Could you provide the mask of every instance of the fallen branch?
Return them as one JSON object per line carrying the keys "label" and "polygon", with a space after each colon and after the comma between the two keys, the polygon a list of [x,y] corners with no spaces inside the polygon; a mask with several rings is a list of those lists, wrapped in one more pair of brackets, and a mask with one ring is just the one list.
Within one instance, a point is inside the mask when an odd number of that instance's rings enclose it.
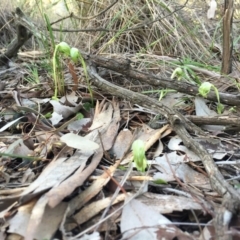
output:
{"label": "fallen branch", "polygon": [[226,116],[221,115],[215,116],[209,116],[211,117],[205,116],[197,116],[187,115],[189,116],[184,116],[188,119],[196,124],[201,125],[227,125],[236,126],[240,126],[240,118],[236,116],[234,116],[230,117],[225,115]]}
{"label": "fallen branch", "polygon": [[44,41],[47,39],[43,33],[35,26],[33,22],[30,21],[25,15],[20,8],[16,8],[14,21],[15,21],[17,28],[17,36],[9,45],[7,50],[4,54],[0,55],[0,65],[4,65],[8,63],[9,59],[10,59],[15,56],[16,56],[19,50],[29,38],[33,35],[42,41]]}
{"label": "fallen branch", "polygon": [[[6,52],[4,54],[0,55],[0,65],[4,65],[8,63],[9,59],[10,59],[15,56],[16,56],[19,50],[24,44],[32,35],[31,33],[26,27],[19,23],[17,23],[17,36],[9,45]],[[24,18],[24,15],[20,9],[17,9],[16,11],[16,15],[18,19]]]}
{"label": "fallen branch", "polygon": [[[89,55],[84,56],[92,61],[91,62],[101,67],[109,69],[122,74],[130,78],[132,78],[151,85],[166,88],[173,89],[179,92],[185,93],[189,95],[196,96],[198,95],[198,87],[192,84],[186,82],[173,80],[169,78],[164,78],[158,77],[152,74],[145,73],[132,68],[130,60],[126,59],[117,59],[119,60],[103,58],[98,56]],[[235,95],[224,93],[219,93],[220,101],[221,103],[233,106],[240,106],[240,95]],[[208,95],[206,99],[216,102],[218,102],[215,92],[211,91]]]}

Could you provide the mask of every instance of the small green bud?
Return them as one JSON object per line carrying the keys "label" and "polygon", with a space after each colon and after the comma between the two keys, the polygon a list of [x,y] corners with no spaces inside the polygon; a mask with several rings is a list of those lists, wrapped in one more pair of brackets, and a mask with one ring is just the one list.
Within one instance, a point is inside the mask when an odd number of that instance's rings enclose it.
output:
{"label": "small green bud", "polygon": [[82,113],[78,113],[76,116],[77,120],[80,120],[84,118],[83,114]]}
{"label": "small green bud", "polygon": [[59,47],[58,48],[59,51],[67,56],[70,56],[70,47],[66,42],[62,42],[60,43],[55,47]]}
{"label": "small green bud", "polygon": [[48,119],[52,117],[52,113],[50,112],[49,112],[44,115],[46,119],[47,118]]}
{"label": "small green bud", "polygon": [[133,142],[132,147],[133,155],[133,159],[136,165],[137,170],[143,172],[144,172],[147,166],[147,161],[145,155],[145,151],[144,142],[140,140],[137,140]]}
{"label": "small green bud", "polygon": [[237,112],[236,107],[237,106],[234,106],[230,108],[229,111],[231,112],[235,112],[236,113]]}
{"label": "small green bud", "polygon": [[74,48],[71,48],[70,52],[70,56],[73,62],[77,63],[78,60],[80,55],[79,52],[79,50],[77,48],[73,47]]}

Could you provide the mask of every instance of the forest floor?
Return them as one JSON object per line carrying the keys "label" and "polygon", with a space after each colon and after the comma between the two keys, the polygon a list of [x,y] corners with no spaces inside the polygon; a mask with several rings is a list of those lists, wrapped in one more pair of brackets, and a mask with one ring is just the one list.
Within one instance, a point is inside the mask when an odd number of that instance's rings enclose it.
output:
{"label": "forest floor", "polygon": [[[197,9],[197,5],[167,3],[158,4],[143,0],[141,4],[127,4],[123,1],[107,1],[102,9],[95,2],[85,10],[86,14],[82,19],[73,14],[54,22],[47,15],[37,18],[23,8],[24,14],[18,9],[13,13],[8,9],[2,8],[0,18],[1,51],[0,56],[0,157],[0,239],[164,239],[230,239],[238,239],[239,233],[239,155],[240,129],[239,66],[238,37],[234,38],[233,70],[229,75],[221,75],[222,34],[217,34],[221,20],[219,9],[213,21],[203,19],[193,10],[189,12],[191,6]],[[194,17],[196,22],[190,21]]]}

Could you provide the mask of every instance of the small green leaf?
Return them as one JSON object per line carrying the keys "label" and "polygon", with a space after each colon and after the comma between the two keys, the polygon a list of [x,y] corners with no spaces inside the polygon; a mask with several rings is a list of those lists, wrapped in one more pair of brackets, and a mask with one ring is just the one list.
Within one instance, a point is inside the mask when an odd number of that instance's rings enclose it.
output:
{"label": "small green leaf", "polygon": [[48,119],[52,117],[52,113],[50,112],[49,112],[44,115],[46,119],[47,118]]}
{"label": "small green leaf", "polygon": [[123,171],[126,171],[127,168],[123,166],[118,166],[118,170],[119,169]]}
{"label": "small green leaf", "polygon": [[77,120],[80,120],[84,118],[83,114],[82,113],[78,113],[76,116]]}
{"label": "small green leaf", "polygon": [[232,112],[238,112],[236,110],[236,106],[234,106],[230,108],[229,111]]}
{"label": "small green leaf", "polygon": [[144,142],[140,140],[137,140],[133,142],[132,147],[133,155],[133,159],[136,165],[137,170],[143,172],[144,172],[147,166],[147,161],[145,155],[145,151]]}
{"label": "small green leaf", "polygon": [[87,102],[83,104],[83,108],[87,111],[91,111],[90,110],[93,106],[91,103]]}
{"label": "small green leaf", "polygon": [[78,62],[80,54],[78,49],[73,47],[74,48],[71,48],[70,52],[70,56],[73,62],[76,63]]}
{"label": "small green leaf", "polygon": [[159,184],[167,184],[167,182],[162,179],[156,179],[158,180],[154,180],[153,183],[161,185]]}
{"label": "small green leaf", "polygon": [[236,189],[240,189],[240,184],[234,184],[234,188]]}

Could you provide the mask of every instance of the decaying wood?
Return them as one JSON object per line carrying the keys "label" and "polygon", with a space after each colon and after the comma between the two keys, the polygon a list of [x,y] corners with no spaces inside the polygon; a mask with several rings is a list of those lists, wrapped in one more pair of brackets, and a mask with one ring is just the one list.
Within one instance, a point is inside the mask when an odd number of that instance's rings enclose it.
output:
{"label": "decaying wood", "polygon": [[225,0],[224,12],[223,23],[223,47],[222,62],[222,66],[221,73],[224,74],[228,74],[232,72],[232,55],[233,43],[232,30],[233,14],[234,10],[233,3],[235,1],[231,0]]}
{"label": "decaying wood", "polygon": [[[17,23],[17,36],[9,45],[6,52],[4,54],[0,55],[0,65],[4,65],[8,63],[9,59],[10,59],[15,56],[16,56],[19,50],[24,44],[32,35],[31,33],[26,27],[19,23]],[[20,19],[24,18],[24,15],[20,9],[17,9],[16,12],[17,17]]]}
{"label": "decaying wood", "polygon": [[43,40],[41,41],[45,41],[46,39],[45,35],[32,23],[30,19],[27,18],[20,8],[16,8],[15,15],[15,22],[17,30],[17,36],[9,45],[6,52],[4,54],[0,55],[0,65],[5,65],[12,57],[16,56],[19,50],[29,38],[33,35],[37,38]]}
{"label": "decaying wood", "polygon": [[4,65],[8,63],[8,62],[12,57],[16,56],[19,50],[30,37],[29,33],[25,27],[21,25],[18,25],[17,28],[17,37],[12,41],[8,47],[7,51],[4,54],[0,55],[0,65]]}
{"label": "decaying wood", "polygon": [[191,121],[195,123],[195,124],[204,125],[227,125],[236,126],[240,126],[240,118],[236,116],[226,116],[228,115],[222,116],[224,115],[213,116],[207,117],[209,116],[194,116],[190,115],[188,116],[184,116],[187,118]]}
{"label": "decaying wood", "polygon": [[[130,60],[126,59],[119,59],[117,60],[113,59],[109,59],[97,56],[89,55],[85,55],[85,58],[91,59],[92,63],[96,64],[98,66],[109,69],[127,76],[127,77],[132,78],[151,85],[166,88],[173,89],[179,92],[185,93],[189,95],[196,96],[198,95],[198,86],[191,84],[186,82],[173,80],[169,78],[158,77],[152,74],[141,72],[132,68]],[[223,93],[219,93],[220,101],[221,103],[234,106],[240,106],[240,95],[235,95]],[[217,102],[216,92],[212,91],[208,95],[206,99]]]}
{"label": "decaying wood", "polygon": [[21,25],[25,27],[33,36],[42,41],[46,41],[47,39],[47,38],[43,32],[29,19],[26,17],[20,8],[16,8],[16,23]]}

